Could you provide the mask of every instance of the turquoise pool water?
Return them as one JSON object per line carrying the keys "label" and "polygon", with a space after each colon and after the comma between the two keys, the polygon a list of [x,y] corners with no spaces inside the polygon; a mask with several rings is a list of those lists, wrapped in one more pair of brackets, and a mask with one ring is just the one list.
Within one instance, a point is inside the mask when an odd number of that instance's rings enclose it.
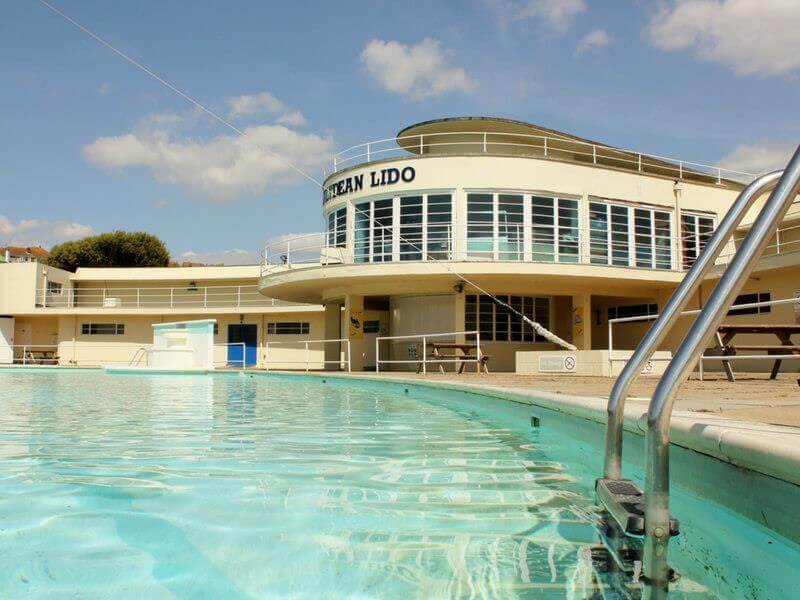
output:
{"label": "turquoise pool water", "polygon": [[[0,370],[0,598],[588,598],[597,591],[592,558],[597,539],[592,484],[600,466],[599,433],[585,422],[538,409],[462,393],[375,383],[297,377],[232,375],[196,376],[105,375],[101,372]],[[683,574],[677,598],[789,598],[800,575],[798,547],[774,534],[719,507],[712,507],[676,490],[673,504],[684,531],[671,547],[672,562]],[[531,427],[532,413],[540,415],[541,427]]]}

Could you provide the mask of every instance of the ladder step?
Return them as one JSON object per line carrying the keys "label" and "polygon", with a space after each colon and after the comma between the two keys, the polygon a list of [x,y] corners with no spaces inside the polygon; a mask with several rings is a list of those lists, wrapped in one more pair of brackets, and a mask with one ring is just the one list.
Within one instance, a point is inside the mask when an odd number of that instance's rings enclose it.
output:
{"label": "ladder step", "polygon": [[[644,505],[645,495],[636,484],[629,480],[616,480],[600,478],[596,482],[595,490],[600,503],[619,525],[626,535],[635,536],[643,536],[645,531]],[[679,534],[679,522],[675,519],[670,518],[670,535],[674,536]]]}

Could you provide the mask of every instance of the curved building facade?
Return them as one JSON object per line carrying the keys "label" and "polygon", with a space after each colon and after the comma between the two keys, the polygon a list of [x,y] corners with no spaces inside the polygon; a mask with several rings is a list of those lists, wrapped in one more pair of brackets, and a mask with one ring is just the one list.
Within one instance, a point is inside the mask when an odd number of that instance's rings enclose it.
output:
{"label": "curved building facade", "polygon": [[[515,312],[523,313],[582,350],[608,348],[608,318],[658,311],[743,186],[735,180],[744,174],[623,150],[526,123],[492,118],[454,118],[421,123],[402,130],[395,138],[356,146],[338,154],[324,183],[322,210],[325,232],[268,246],[260,286],[263,294],[284,300],[322,304],[326,307],[325,339],[350,336],[349,323],[360,323],[362,330],[351,337],[354,368],[375,368],[376,336],[401,336],[453,332],[479,332],[483,350],[494,370],[515,370],[518,352],[556,348],[523,323]],[[387,341],[378,351],[382,358],[400,360],[413,354],[409,343]],[[639,337],[647,324],[634,323],[618,332],[620,344]]]}

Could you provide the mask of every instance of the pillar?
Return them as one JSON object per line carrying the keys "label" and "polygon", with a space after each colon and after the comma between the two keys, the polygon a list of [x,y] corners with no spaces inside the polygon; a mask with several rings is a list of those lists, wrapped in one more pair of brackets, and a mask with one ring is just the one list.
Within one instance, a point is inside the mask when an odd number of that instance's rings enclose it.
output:
{"label": "pillar", "polygon": [[[329,302],[325,304],[324,325],[324,335],[323,339],[342,339],[341,326],[341,304],[338,302]],[[343,348],[341,343],[324,343],[325,370],[339,370],[339,365],[336,361],[341,360]]]}
{"label": "pillar", "polygon": [[362,371],[364,368],[365,354],[365,346],[363,330],[364,314],[364,297],[359,295],[352,295],[348,294],[345,299],[344,322],[344,329],[347,337],[350,341],[351,367],[352,371]]}
{"label": "pillar", "polygon": [[591,326],[592,322],[591,305],[591,295],[587,293],[577,294],[572,296],[572,343],[580,350],[591,350]]}

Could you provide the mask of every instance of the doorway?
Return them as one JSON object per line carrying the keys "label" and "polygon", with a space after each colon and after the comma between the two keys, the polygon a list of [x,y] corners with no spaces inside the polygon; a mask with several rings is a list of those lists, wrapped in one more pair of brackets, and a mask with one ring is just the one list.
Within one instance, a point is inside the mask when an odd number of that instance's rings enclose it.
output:
{"label": "doorway", "polygon": [[[252,366],[256,364],[257,360],[257,347],[258,339],[257,330],[258,326],[255,324],[228,324],[227,343],[236,345],[228,345],[227,356],[227,361],[229,366],[242,366],[244,360],[244,366]],[[243,355],[243,349],[240,343],[244,343],[244,357]]]}

